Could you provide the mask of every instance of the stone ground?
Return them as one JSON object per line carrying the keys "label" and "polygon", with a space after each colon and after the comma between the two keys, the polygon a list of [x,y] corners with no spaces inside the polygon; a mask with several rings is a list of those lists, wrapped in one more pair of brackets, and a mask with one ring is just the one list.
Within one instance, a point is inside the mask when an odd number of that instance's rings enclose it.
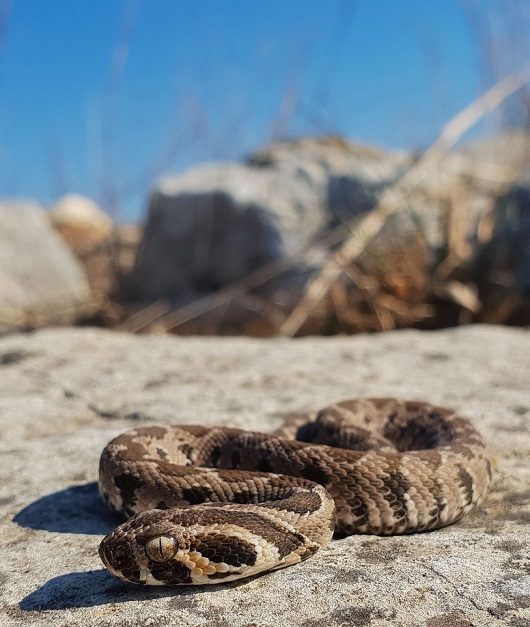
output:
{"label": "stone ground", "polygon": [[[424,626],[428,627],[530,625],[530,383],[530,333],[526,330],[477,326],[429,333],[405,331],[368,336],[282,340],[135,336],[90,329],[49,330],[0,338],[0,539],[2,562],[0,569],[0,625],[219,626]],[[100,539],[118,522],[100,501],[96,488],[98,457],[106,442],[123,430],[142,423],[165,422],[229,425],[267,431],[279,426],[287,412],[315,409],[340,399],[364,396],[393,396],[452,406],[475,423],[490,445],[496,464],[493,486],[484,504],[461,523],[439,531],[405,537],[352,537],[336,541],[303,564],[237,584],[202,588],[142,588],[121,582],[104,570],[96,552]]]}

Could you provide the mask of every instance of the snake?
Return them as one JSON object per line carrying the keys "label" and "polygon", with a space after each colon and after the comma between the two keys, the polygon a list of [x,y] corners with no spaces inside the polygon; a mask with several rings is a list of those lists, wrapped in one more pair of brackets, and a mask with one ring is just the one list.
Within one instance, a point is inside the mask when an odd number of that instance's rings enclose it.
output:
{"label": "snake", "polygon": [[484,441],[472,424],[451,410],[424,402],[384,399],[349,399],[308,414],[294,416],[274,435],[225,427],[149,425],[128,431],[109,442],[101,454],[99,473],[99,492],[108,505],[129,518],[101,540],[99,554],[107,570],[124,581],[146,585],[198,585],[226,583],[303,562],[336,538],[357,534],[388,536],[435,530],[457,521],[483,500],[491,479],[491,463]]}

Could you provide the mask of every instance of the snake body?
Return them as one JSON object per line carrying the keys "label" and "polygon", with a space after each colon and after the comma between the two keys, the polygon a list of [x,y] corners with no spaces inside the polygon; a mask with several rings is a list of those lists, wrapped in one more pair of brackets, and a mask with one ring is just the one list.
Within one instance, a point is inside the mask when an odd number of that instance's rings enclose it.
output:
{"label": "snake body", "polygon": [[390,535],[432,530],[455,522],[484,498],[491,478],[491,466],[482,438],[470,423],[450,410],[420,402],[389,399],[347,400],[296,420],[278,436],[235,429],[192,426],[151,426],[132,430],[113,439],[103,451],[100,463],[99,491],[111,507],[132,517],[104,538],[100,546],[100,556],[106,567],[116,576],[135,583],[156,585],[221,583],[280,568],[305,560],[337,535],[364,534]]}

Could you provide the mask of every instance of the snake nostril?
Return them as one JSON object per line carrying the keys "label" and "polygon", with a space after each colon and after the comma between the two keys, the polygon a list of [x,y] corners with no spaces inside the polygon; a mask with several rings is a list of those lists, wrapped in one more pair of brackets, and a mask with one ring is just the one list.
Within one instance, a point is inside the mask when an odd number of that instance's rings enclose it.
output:
{"label": "snake nostril", "polygon": [[122,545],[121,545],[117,547],[115,551],[115,556],[117,559],[121,559],[127,556],[127,552],[126,548]]}
{"label": "snake nostril", "polygon": [[114,567],[124,563],[130,558],[130,548],[125,542],[116,543],[115,539],[107,535],[102,541],[99,548],[99,555],[104,564],[108,567]]}

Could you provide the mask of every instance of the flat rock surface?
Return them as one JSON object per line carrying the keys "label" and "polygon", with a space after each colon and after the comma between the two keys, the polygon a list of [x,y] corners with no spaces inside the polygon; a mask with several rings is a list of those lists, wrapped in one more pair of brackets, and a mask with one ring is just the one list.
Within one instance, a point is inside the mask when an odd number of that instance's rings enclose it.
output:
{"label": "flat rock surface", "polygon": [[[530,333],[525,330],[477,326],[430,333],[404,331],[368,336],[282,340],[134,336],[89,329],[48,330],[0,338],[0,483],[1,625],[87,625],[292,626],[378,625],[390,626],[521,626],[530,624],[530,433]],[[454,408],[474,422],[490,445],[495,461],[494,483],[485,502],[463,521],[444,530],[404,537],[352,537],[335,541],[305,563],[240,583],[211,587],[143,588],[121,582],[104,570],[96,552],[100,539],[118,522],[99,500],[95,483],[100,451],[110,438],[141,423],[193,423],[236,426],[265,431],[278,427],[288,412],[316,409],[336,400],[366,396],[390,396],[423,400]]]}

